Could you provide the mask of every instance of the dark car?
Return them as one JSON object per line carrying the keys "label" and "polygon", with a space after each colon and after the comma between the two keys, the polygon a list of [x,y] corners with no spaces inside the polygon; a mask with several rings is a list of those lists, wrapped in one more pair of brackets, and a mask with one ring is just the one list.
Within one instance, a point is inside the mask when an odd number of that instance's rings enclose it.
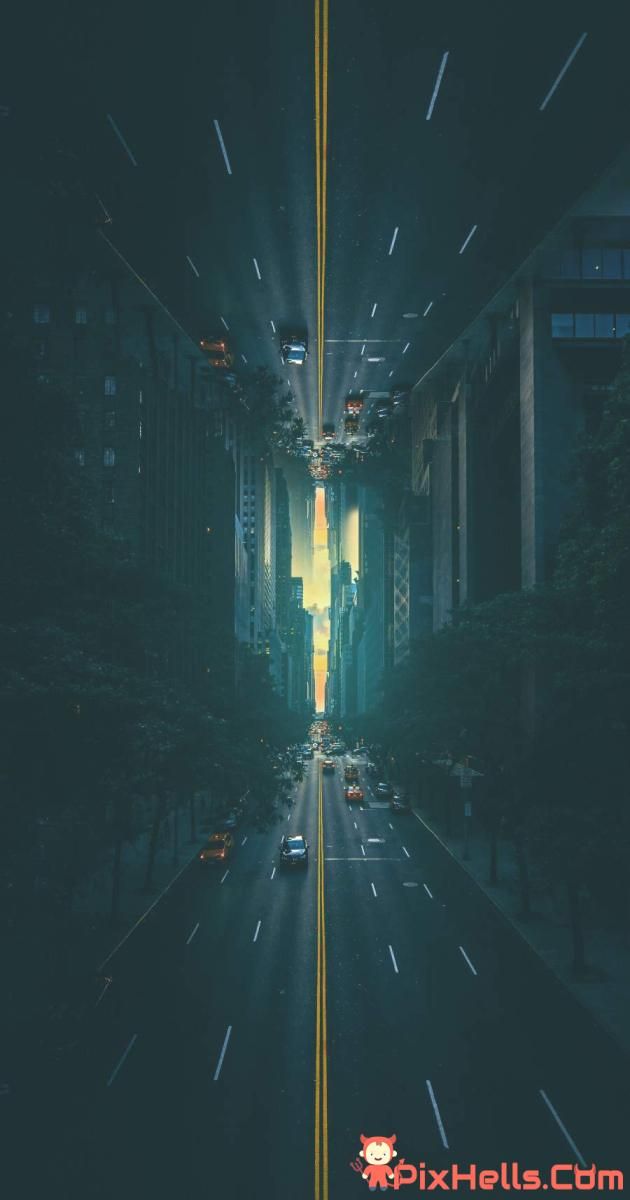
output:
{"label": "dark car", "polygon": [[390,799],[390,809],[392,813],[399,814],[406,814],[411,812],[411,805],[409,799],[403,793],[394,792]]}
{"label": "dark car", "polygon": [[334,775],[336,769],[334,760],[328,757],[323,760],[322,767],[322,773],[333,773]]}
{"label": "dark car", "polygon": [[288,336],[282,339],[281,350],[281,354],[282,360],[285,365],[304,365],[308,355],[308,350],[306,338],[298,336]]}
{"label": "dark car", "polygon": [[284,866],[299,866],[306,867],[308,864],[308,843],[303,835],[294,835],[290,836],[284,835],[280,844],[280,864]]}
{"label": "dark car", "polygon": [[388,799],[390,799],[393,795],[394,790],[392,786],[389,782],[382,781],[377,784],[376,790],[376,794],[381,797]]}

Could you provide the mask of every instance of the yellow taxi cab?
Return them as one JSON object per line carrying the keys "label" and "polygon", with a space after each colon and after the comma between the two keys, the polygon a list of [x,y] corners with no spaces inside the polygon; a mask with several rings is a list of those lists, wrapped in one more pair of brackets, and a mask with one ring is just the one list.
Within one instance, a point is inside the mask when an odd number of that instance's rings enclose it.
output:
{"label": "yellow taxi cab", "polygon": [[226,861],[230,856],[234,847],[234,838],[229,831],[215,833],[211,835],[202,851],[200,852],[199,859],[202,864],[215,862],[222,863]]}

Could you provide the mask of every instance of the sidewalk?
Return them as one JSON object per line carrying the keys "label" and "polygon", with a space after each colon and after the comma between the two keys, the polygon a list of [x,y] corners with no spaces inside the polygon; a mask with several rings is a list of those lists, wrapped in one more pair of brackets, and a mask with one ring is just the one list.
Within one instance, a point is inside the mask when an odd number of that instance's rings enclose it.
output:
{"label": "sidewalk", "polygon": [[500,839],[498,854],[498,882],[496,886],[489,884],[489,848],[487,838],[478,832],[470,833],[468,859],[464,861],[464,836],[446,835],[436,821],[417,807],[413,811],[469,874],[525,940],[579,1001],[616,1040],[625,1051],[630,1054],[630,946],[623,936],[603,927],[594,913],[585,913],[586,958],[592,978],[577,980],[572,973],[572,941],[566,904],[560,892],[549,887],[532,870],[531,887],[531,917],[520,917],[520,895],[517,866],[512,844]]}
{"label": "sidewalk", "polygon": [[73,900],[72,915],[75,923],[89,927],[94,947],[94,966],[110,953],[120,940],[147,911],[184,870],[209,834],[212,823],[211,809],[209,805],[205,810],[198,808],[195,839],[190,838],[191,829],[187,813],[181,812],[176,847],[173,815],[165,820],[158,842],[154,860],[151,886],[146,888],[145,883],[150,837],[148,829],[123,846],[120,867],[120,890],[118,900],[118,918],[113,922],[111,918],[113,862],[113,852],[109,854],[92,876],[79,886]]}

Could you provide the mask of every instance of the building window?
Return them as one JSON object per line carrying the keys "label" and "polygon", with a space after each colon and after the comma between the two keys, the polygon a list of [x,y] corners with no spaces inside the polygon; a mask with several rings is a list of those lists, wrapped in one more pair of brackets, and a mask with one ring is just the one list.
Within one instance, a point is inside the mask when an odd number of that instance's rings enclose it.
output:
{"label": "building window", "polygon": [[595,335],[595,315],[592,313],[575,313],[575,337],[582,339],[592,339]]}
{"label": "building window", "polygon": [[596,249],[590,248],[582,250],[582,278],[598,278],[602,277],[602,251],[598,248]]}
{"label": "building window", "polygon": [[34,346],[34,354],[36,358],[43,359],[46,355],[46,349],[47,349],[45,341],[37,341]]}
{"label": "building window", "polygon": [[106,429],[114,429],[116,422],[116,414],[114,410],[107,410],[104,415],[104,424]]}
{"label": "building window", "polygon": [[142,439],[143,435],[143,425],[142,421],[138,421],[138,435],[140,440]]}
{"label": "building window", "polygon": [[615,333],[617,338],[622,338],[630,334],[630,314],[617,314],[615,320]]}
{"label": "building window", "polygon": [[144,391],[140,390],[138,396],[138,401],[139,405],[143,405],[143,392]]}
{"label": "building window", "polygon": [[113,484],[110,480],[104,484],[104,499],[107,504],[114,504],[114,491]]}
{"label": "building window", "polygon": [[579,254],[576,250],[568,249],[562,253],[561,268],[560,276],[564,278],[575,279],[580,278],[580,258]]}
{"label": "building window", "polygon": [[105,376],[104,387],[104,391],[105,395],[110,396],[116,395],[117,388],[116,383],[116,377],[111,375]]}
{"label": "building window", "polygon": [[117,315],[116,310],[112,307],[108,307],[105,311],[105,322],[110,325],[113,325],[117,323]]}
{"label": "building window", "polygon": [[572,313],[552,313],[552,338],[574,338],[574,318]]}
{"label": "building window", "polygon": [[630,249],[625,249],[622,251],[623,267],[623,275],[625,279],[630,279]]}
{"label": "building window", "polygon": [[77,448],[74,452],[74,457],[77,464],[82,467],[85,465],[85,452],[84,448]]}
{"label": "building window", "polygon": [[43,304],[35,304],[33,311],[33,321],[37,324],[48,324],[50,321],[50,306]]}
{"label": "building window", "polygon": [[614,318],[613,314],[596,313],[595,316],[595,336],[598,338],[614,338]]}
{"label": "building window", "polygon": [[105,447],[103,454],[103,466],[115,466],[115,450],[110,447]]}
{"label": "building window", "polygon": [[75,324],[80,325],[87,325],[87,309],[82,306],[78,306],[75,310]]}
{"label": "building window", "polygon": [[617,279],[622,277],[622,253],[620,249],[614,248],[605,248],[603,251],[603,276],[608,279]]}

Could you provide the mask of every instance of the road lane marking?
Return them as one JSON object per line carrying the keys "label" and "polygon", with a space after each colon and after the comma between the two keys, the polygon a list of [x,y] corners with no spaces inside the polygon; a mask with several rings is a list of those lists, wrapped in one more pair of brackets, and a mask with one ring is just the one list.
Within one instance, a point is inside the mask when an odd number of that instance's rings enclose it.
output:
{"label": "road lane marking", "polygon": [[200,926],[198,921],[190,934],[187,940],[186,944],[189,945],[193,939]]}
{"label": "road lane marking", "polygon": [[214,1082],[218,1080],[222,1067],[225,1055],[232,1031],[232,1026],[228,1025],[225,1037],[213,1078]]}
{"label": "road lane marking", "polygon": [[183,873],[198,857],[198,851],[196,851],[192,858],[187,862],[183,866],[160,893],[147,909],[136,921],[110,953],[99,965],[97,969],[98,973],[102,973],[103,969],[138,927],[149,915]]}
{"label": "road lane marking", "polygon": [[435,1096],[431,1081],[427,1079],[426,1084],[436,1120],[442,1143],[445,1149],[449,1149],[449,1146],[444,1127],[438,1105]]}
{"label": "road lane marking", "polygon": [[373,892],[374,897],[377,898],[377,894],[374,883],[372,881],[371,883],[371,888]]}
{"label": "road lane marking", "polygon": [[270,320],[270,323],[274,334],[276,334],[276,328],[273,320]]}
{"label": "road lane marking", "polygon": [[410,858],[411,857],[405,846],[403,844],[402,849],[403,851],[407,857],[408,858]]}
{"label": "road lane marking", "polygon": [[373,318],[375,314],[377,307],[377,302],[375,302],[372,309],[371,314],[371,318]]}
{"label": "road lane marking", "polygon": [[463,243],[459,251],[459,254],[462,255],[466,249],[472,238],[477,230],[478,226],[477,224],[474,224],[471,229]]}
{"label": "road lane marking", "polygon": [[323,786],[321,775],[318,781],[318,841],[317,896],[318,901],[317,934],[316,1015],[315,1060],[314,1187],[316,1200],[328,1200],[328,1097],[327,1074],[327,986],[324,853]]}
{"label": "road lane marking", "polygon": [[272,881],[274,877],[276,872],[276,867],[274,865],[270,878]]}
{"label": "road lane marking", "polygon": [[112,1072],[107,1082],[107,1087],[110,1087],[113,1083],[135,1043],[137,1039],[138,1035],[134,1034],[131,1039],[113,1071]]}
{"label": "road lane marking", "polygon": [[358,826],[356,822],[356,821],[353,822],[355,830],[358,830]]}
{"label": "road lane marking", "polygon": [[190,256],[187,255],[186,257],[189,264],[195,274],[199,279],[200,274],[196,266],[192,260]]}
{"label": "road lane marking", "polygon": [[426,883],[423,886],[428,895],[431,899],[433,899],[433,895]]}
{"label": "road lane marking", "polygon": [[261,920],[259,920],[257,924],[255,932],[253,938],[253,942],[255,943],[257,941],[259,933],[261,926]]}
{"label": "road lane marking", "polygon": [[586,1168],[586,1162],[569,1133],[552,1103],[546,1093],[543,1089],[539,1089],[539,1093],[563,1134],[568,1144],[575,1154],[583,1168]]}
{"label": "road lane marking", "polygon": [[391,945],[388,946],[393,965],[395,971],[398,975],[399,970],[393,949]]}
{"label": "road lane marking", "polygon": [[108,989],[113,982],[112,977],[105,977],[105,983],[95,1003],[95,1007],[98,1007]]}
{"label": "road lane marking", "polygon": [[225,872],[220,881],[220,884],[223,884],[229,873],[229,867]]}
{"label": "road lane marking", "polygon": [[432,95],[425,119],[429,121],[432,115],[444,73],[449,55],[449,51],[445,51],[442,57]]}
{"label": "road lane marking", "polygon": [[364,857],[366,856],[366,853],[364,845],[361,842],[361,850]]}
{"label": "road lane marking", "polygon": [[215,118],[213,122],[226,167],[228,175],[232,176],[232,171],[230,163],[224,141],[218,120]]}
{"label": "road lane marking", "polygon": [[423,317],[429,316],[428,315],[430,311],[433,306],[433,300],[431,300],[427,306],[423,313]]}
{"label": "road lane marking", "polygon": [[261,275],[258,263],[256,258],[254,256],[253,258],[253,262],[256,273],[259,281],[261,281]]}
{"label": "road lane marking", "polygon": [[392,255],[399,231],[399,227],[395,227],[392,238],[388,254],[390,256]]}
{"label": "road lane marking", "polygon": [[473,975],[477,976],[478,973],[466,952],[462,946],[458,946],[461,953],[469,967]]}
{"label": "road lane marking", "polygon": [[389,827],[393,832],[394,827],[393,826],[389,821],[388,823]]}
{"label": "road lane marking", "polygon": [[332,856],[326,856],[326,861],[331,862],[337,862],[341,861],[348,862],[373,862],[378,861],[401,862],[402,859],[390,856],[372,856],[368,859],[367,857],[349,856],[344,857]]}
{"label": "road lane marking", "polygon": [[120,142],[133,165],[137,168],[138,164],[131,150],[111,114],[107,113],[107,119],[116,136]]}
{"label": "road lane marking", "polygon": [[223,316],[220,316],[220,320],[223,325],[224,325],[225,329],[229,332],[229,326],[225,320]]}
{"label": "road lane marking", "polygon": [[581,36],[569,55],[562,68],[540,106],[539,107],[540,113],[544,110],[554,94],[563,78],[587,37],[587,33],[585,31]]}
{"label": "road lane marking", "polygon": [[248,840],[247,835],[245,835],[242,840],[241,845],[242,846],[244,846]]}

